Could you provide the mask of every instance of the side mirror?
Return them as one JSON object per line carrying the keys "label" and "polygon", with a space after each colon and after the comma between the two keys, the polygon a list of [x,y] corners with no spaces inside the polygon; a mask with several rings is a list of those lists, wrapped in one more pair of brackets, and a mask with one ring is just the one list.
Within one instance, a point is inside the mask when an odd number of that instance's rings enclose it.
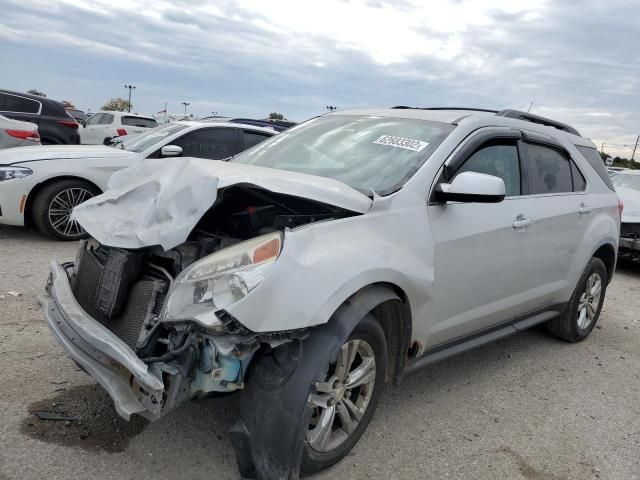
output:
{"label": "side mirror", "polygon": [[174,145],[166,145],[161,148],[161,156],[164,157],[171,157],[178,156],[182,155],[183,151],[182,147]]}
{"label": "side mirror", "polygon": [[457,175],[450,184],[444,183],[438,184],[435,189],[435,196],[438,201],[443,202],[451,201],[460,202],[491,203],[497,203],[502,201],[505,196],[505,186],[504,181],[500,178],[495,176],[474,172],[464,172]]}

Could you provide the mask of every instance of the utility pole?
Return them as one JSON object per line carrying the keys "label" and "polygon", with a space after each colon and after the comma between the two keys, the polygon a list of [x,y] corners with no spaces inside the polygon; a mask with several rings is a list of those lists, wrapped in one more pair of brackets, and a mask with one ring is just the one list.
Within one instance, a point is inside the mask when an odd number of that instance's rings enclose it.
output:
{"label": "utility pole", "polygon": [[132,85],[124,85],[125,88],[129,90],[128,97],[128,112],[131,112],[131,102],[132,90],[136,88],[136,86]]}
{"label": "utility pole", "polygon": [[634,161],[634,157],[638,146],[638,144],[640,140],[640,135],[638,135],[636,139],[635,146],[634,144],[633,152],[631,157],[631,161]]}
{"label": "utility pole", "polygon": [[601,145],[601,153],[604,153],[604,142],[602,142]]}
{"label": "utility pole", "polygon": [[533,102],[532,100],[527,111],[527,113],[529,113],[532,107],[533,103]]}
{"label": "utility pole", "polygon": [[187,106],[191,105],[190,104],[190,102],[186,102],[185,101],[181,102],[184,107],[184,113],[186,117],[187,111]]}

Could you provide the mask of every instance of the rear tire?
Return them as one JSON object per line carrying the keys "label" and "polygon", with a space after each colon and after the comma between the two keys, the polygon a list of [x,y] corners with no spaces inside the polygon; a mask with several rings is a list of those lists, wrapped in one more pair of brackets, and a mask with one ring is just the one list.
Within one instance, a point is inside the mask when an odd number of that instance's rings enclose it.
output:
{"label": "rear tire", "polygon": [[69,219],[71,209],[79,204],[100,193],[96,187],[85,181],[72,179],[57,181],[46,186],[35,197],[31,211],[34,224],[41,233],[58,240],[71,241],[86,238],[88,235],[78,223]]}
{"label": "rear tire", "polygon": [[548,332],[557,337],[570,342],[578,342],[587,338],[596,325],[603,305],[607,284],[607,271],[603,262],[598,258],[592,257],[580,278],[563,314],[547,323]]}
{"label": "rear tire", "polygon": [[[355,328],[338,353],[338,358],[330,364],[324,378],[314,384],[309,402],[314,410],[305,437],[301,465],[301,472],[306,475],[316,473],[333,465],[345,457],[358,441],[366,429],[376,408],[386,378],[387,360],[387,350],[384,332],[380,325],[371,315],[367,315]],[[335,412],[331,415],[326,414],[328,409],[316,406],[311,400],[315,394],[315,398],[324,397],[330,398]],[[329,435],[325,441],[319,440],[322,430],[319,426],[323,418],[330,418]],[[348,387],[365,378],[370,379],[356,387]],[[371,364],[373,358],[374,373],[366,366]],[[341,360],[353,356],[352,362]],[[341,371],[346,371],[346,375],[342,381]],[[338,384],[338,388],[332,388],[334,382]],[[340,364],[345,364],[347,368],[341,369]],[[332,393],[322,393],[330,389]],[[349,351],[356,352],[350,355]]]}

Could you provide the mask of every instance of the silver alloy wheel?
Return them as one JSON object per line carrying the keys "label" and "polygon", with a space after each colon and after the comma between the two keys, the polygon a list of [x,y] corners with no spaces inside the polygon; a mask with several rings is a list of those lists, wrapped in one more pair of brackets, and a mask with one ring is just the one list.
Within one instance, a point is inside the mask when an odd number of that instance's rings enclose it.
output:
{"label": "silver alloy wheel", "polygon": [[71,238],[83,235],[85,231],[76,220],[71,220],[71,213],[74,207],[94,196],[89,190],[81,187],[73,187],[61,191],[54,197],[49,206],[48,213],[48,219],[51,226],[58,234]]}
{"label": "silver alloy wheel", "polygon": [[602,279],[598,273],[592,273],[589,277],[586,283],[585,289],[580,298],[578,306],[578,316],[577,323],[579,328],[583,330],[587,329],[594,320],[599,303],[602,291]]}
{"label": "silver alloy wheel", "polygon": [[376,374],[376,364],[373,349],[366,341],[355,339],[347,342],[341,347],[335,362],[331,365],[324,381],[315,382],[315,391],[309,395],[308,403],[314,409],[306,436],[307,442],[312,449],[321,452],[327,452],[333,450],[345,442],[356,429],[360,423],[369,404],[374,387]]}

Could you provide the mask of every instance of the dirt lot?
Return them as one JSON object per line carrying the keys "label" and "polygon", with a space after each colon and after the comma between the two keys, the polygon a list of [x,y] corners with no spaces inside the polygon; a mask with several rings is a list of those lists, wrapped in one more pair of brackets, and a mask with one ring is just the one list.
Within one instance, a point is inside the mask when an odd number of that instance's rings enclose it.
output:
{"label": "dirt lot", "polygon": [[[570,345],[551,338],[538,328],[444,362],[407,377],[399,388],[388,388],[367,432],[349,457],[317,479],[371,478],[546,479],[640,479],[640,324],[637,311],[640,306],[640,267],[621,265],[609,290],[598,330],[583,344]],[[225,433],[235,417],[233,397],[189,403],[153,425],[139,418],[129,424],[118,417],[105,393],[70,361],[51,337],[35,299],[42,290],[49,260],[72,260],[77,245],[52,242],[24,229],[0,228],[0,480],[53,479],[234,479],[238,477],[231,445]],[[68,420],[40,420],[35,411],[57,412]],[[5,293],[12,290],[22,293],[17,298]]]}

